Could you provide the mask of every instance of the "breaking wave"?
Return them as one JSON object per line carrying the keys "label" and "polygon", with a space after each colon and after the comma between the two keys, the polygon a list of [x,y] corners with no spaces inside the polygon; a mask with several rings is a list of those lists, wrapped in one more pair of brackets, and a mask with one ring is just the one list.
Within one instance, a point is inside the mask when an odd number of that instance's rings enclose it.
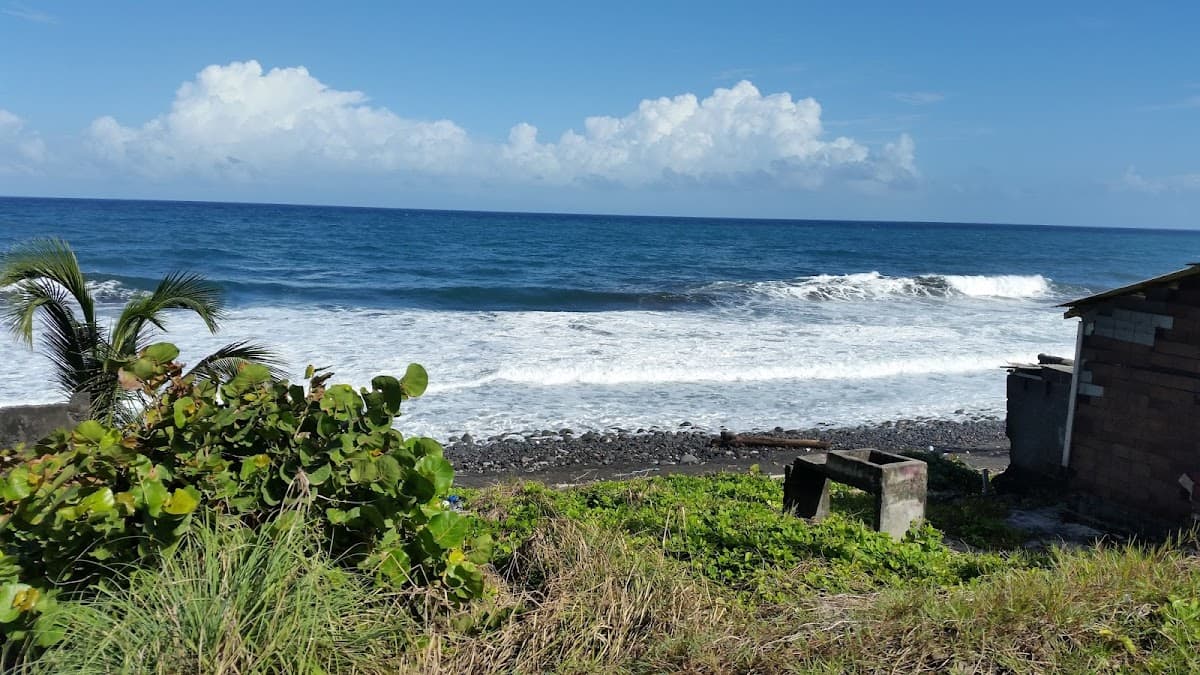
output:
{"label": "breaking wave", "polygon": [[[95,302],[99,304],[122,304],[137,295],[146,292],[139,289],[132,288],[115,279],[102,280],[86,282],[86,287]],[[0,286],[0,300],[13,295],[17,292],[13,285]]]}
{"label": "breaking wave", "polygon": [[430,386],[431,390],[448,391],[473,388],[500,382],[546,387],[577,385],[639,385],[772,382],[777,381],[867,380],[918,375],[946,375],[993,371],[1003,364],[1029,358],[1025,353],[998,353],[983,355],[967,355],[948,357],[918,357],[907,359],[853,360],[800,365],[794,364],[766,367],[700,369],[693,367],[621,367],[617,366],[570,368],[503,368],[496,372],[479,378]]}
{"label": "breaking wave", "polygon": [[1050,297],[1057,294],[1057,289],[1050,279],[1039,275],[944,275],[934,274],[911,277],[891,277],[875,272],[841,275],[819,275],[786,281],[766,281],[747,284],[724,282],[708,285],[707,290],[740,290],[750,295],[775,299],[797,299],[811,301],[846,301],[881,300],[897,298],[951,298],[958,297],[1012,299],[1032,299]]}

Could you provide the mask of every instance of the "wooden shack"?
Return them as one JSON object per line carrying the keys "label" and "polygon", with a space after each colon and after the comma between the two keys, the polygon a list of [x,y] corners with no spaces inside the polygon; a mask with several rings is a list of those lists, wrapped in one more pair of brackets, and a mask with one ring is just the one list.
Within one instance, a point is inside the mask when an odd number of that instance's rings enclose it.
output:
{"label": "wooden shack", "polygon": [[1082,495],[1081,510],[1105,519],[1123,521],[1137,529],[1190,524],[1200,494],[1191,495],[1188,477],[1200,473],[1200,264],[1185,269],[1064,304],[1067,318],[1080,317],[1074,373],[1067,417],[1071,421],[1063,450],[1063,466],[1067,467],[1072,489]]}

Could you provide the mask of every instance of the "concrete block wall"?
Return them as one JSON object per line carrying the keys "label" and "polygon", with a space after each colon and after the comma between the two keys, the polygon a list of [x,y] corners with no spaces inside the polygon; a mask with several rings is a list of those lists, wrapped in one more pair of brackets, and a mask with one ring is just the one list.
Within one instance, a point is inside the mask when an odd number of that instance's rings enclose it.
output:
{"label": "concrete block wall", "polygon": [[1031,367],[1014,369],[1007,377],[1007,400],[1006,433],[1010,441],[1010,469],[1016,469],[1031,477],[1057,478],[1061,471],[1062,452],[1066,432],[1071,383],[1071,373],[1063,369]]}
{"label": "concrete block wall", "polygon": [[87,405],[85,400],[74,400],[70,403],[41,405],[19,406],[0,408],[0,448],[8,448],[20,443],[33,443],[60,428],[72,428],[87,417]]}
{"label": "concrete block wall", "polygon": [[1107,501],[1113,506],[1144,514],[1148,520],[1187,524],[1192,507],[1181,495],[1177,480],[1182,473],[1200,470],[1200,279],[1184,279],[1174,288],[1162,286],[1096,303],[1083,316],[1084,334],[1080,358],[1080,379],[1070,454],[1071,486]]}

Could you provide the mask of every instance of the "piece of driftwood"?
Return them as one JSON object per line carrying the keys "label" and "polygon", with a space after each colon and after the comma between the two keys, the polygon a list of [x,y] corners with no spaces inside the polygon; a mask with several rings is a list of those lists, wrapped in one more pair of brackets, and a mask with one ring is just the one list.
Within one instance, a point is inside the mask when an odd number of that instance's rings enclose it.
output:
{"label": "piece of driftwood", "polygon": [[745,435],[722,432],[720,436],[712,440],[712,445],[717,446],[744,447],[790,447],[827,449],[831,446],[829,442],[815,439],[782,438],[777,437]]}

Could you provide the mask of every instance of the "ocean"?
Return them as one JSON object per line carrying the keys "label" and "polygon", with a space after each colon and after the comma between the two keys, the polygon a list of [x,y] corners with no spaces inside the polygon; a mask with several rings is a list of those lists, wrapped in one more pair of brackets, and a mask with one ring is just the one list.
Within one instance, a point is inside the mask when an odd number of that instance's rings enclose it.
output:
{"label": "ocean", "polygon": [[[187,314],[172,315],[165,338],[180,346],[184,362],[229,341],[251,338],[276,348],[298,377],[307,364],[333,367],[337,380],[362,385],[379,373],[401,374],[409,361],[423,364],[431,374],[428,394],[407,404],[399,428],[440,438],[469,432],[477,437],[529,430],[673,429],[682,424],[740,430],[860,424],[899,418],[1004,415],[1004,364],[1035,359],[1040,352],[1072,356],[1075,322],[1062,319],[1061,302],[1179,268],[1200,258],[1200,232],[1003,225],[759,220],[499,213],[216,203],[0,198],[0,250],[36,236],[61,236],[73,245],[108,321],[131,295],[152,288],[160,276],[179,269],[200,272],[226,290],[230,312],[215,337]],[[0,405],[61,401],[44,357],[6,336],[0,338]]]}

